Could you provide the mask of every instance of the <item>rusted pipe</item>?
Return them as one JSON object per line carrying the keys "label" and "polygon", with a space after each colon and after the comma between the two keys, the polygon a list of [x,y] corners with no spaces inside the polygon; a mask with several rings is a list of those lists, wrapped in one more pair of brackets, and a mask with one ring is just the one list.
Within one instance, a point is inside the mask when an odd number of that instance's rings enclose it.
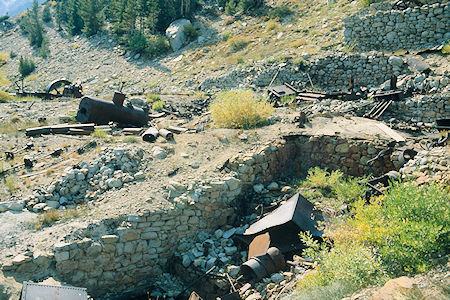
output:
{"label": "rusted pipe", "polygon": [[143,140],[149,142],[154,142],[157,138],[159,134],[158,129],[155,127],[151,127],[147,129],[142,136]]}
{"label": "rusted pipe", "polygon": [[173,133],[170,131],[166,129],[160,129],[159,131],[159,135],[163,136],[166,140],[173,140]]}
{"label": "rusted pipe", "polygon": [[122,124],[128,124],[140,127],[147,125],[149,119],[148,116],[148,112],[140,108],[131,106],[121,106],[117,105],[112,102],[87,96],[82,98],[79,107],[76,118],[80,123],[92,123],[104,125],[112,121]]}

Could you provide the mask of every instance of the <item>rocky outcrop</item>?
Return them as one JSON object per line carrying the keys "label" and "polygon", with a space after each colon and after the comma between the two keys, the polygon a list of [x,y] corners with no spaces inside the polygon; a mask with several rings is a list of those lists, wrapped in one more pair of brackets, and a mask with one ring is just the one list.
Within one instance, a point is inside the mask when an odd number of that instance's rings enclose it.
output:
{"label": "rocky outcrop", "polygon": [[168,39],[170,44],[173,51],[176,51],[180,49],[186,42],[187,38],[186,39],[186,35],[184,32],[184,27],[188,25],[192,25],[190,21],[186,19],[178,19],[171,23],[167,29],[166,30],[166,36]]}

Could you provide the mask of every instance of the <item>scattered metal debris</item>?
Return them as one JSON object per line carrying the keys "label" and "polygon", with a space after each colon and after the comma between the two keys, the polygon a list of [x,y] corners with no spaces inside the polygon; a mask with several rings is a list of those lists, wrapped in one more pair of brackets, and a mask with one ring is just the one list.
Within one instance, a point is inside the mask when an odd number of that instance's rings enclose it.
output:
{"label": "scattered metal debris", "polygon": [[33,136],[47,134],[64,134],[81,135],[79,134],[87,135],[92,133],[95,129],[95,124],[91,123],[92,124],[75,124],[71,125],[67,124],[63,124],[50,126],[46,126],[26,129],[26,136]]}
{"label": "scattered metal debris", "polygon": [[450,130],[450,119],[437,119],[436,122],[436,128],[440,130]]}
{"label": "scattered metal debris", "polygon": [[24,282],[23,285],[20,300],[48,299],[57,300],[87,300],[88,298],[86,288],[80,288],[68,286],[60,286],[40,284],[29,282]]}
{"label": "scattered metal debris", "polygon": [[392,76],[390,80],[390,89],[387,91],[382,91],[378,90],[373,93],[369,94],[369,97],[374,98],[375,104],[369,112],[363,116],[372,119],[377,119],[381,117],[394,101],[398,101],[403,100],[406,94],[403,90],[397,89],[397,76]]}
{"label": "scattered metal debris", "polygon": [[179,134],[187,132],[189,130],[186,128],[174,126],[170,126],[166,128],[168,129],[166,130],[168,130],[174,133]]}
{"label": "scattered metal debris", "polygon": [[[65,79],[59,79],[61,80],[56,80],[50,83],[46,88],[46,93],[50,95],[51,94],[55,96],[56,97],[67,97],[80,98],[83,96],[82,91],[83,89],[81,84],[79,85],[73,84],[69,81]],[[60,89],[63,88],[63,89],[61,93]]]}

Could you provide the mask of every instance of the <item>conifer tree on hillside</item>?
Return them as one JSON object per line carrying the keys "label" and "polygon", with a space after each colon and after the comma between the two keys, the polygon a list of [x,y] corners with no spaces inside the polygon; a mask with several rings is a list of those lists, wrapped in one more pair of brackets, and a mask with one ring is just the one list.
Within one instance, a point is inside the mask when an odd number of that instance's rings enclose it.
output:
{"label": "conifer tree on hillside", "polygon": [[105,17],[104,11],[105,9],[103,0],[80,0],[80,8],[79,13],[83,21],[84,25],[83,32],[85,32],[88,36],[96,34],[104,25]]}
{"label": "conifer tree on hillside", "polygon": [[50,9],[49,5],[46,5],[43,10],[42,17],[43,22],[48,23],[52,21],[52,18]]}
{"label": "conifer tree on hillside", "polygon": [[80,15],[79,12],[79,7],[80,1],[76,0],[68,0],[63,2],[67,3],[66,4],[67,24],[67,25],[69,32],[71,35],[75,35],[80,34],[84,26],[83,20]]}
{"label": "conifer tree on hillside", "polygon": [[21,20],[20,25],[23,32],[28,34],[29,39],[31,45],[40,48],[42,44],[44,37],[44,33],[43,24],[40,17],[39,6],[37,0],[34,0],[32,9],[27,12]]}

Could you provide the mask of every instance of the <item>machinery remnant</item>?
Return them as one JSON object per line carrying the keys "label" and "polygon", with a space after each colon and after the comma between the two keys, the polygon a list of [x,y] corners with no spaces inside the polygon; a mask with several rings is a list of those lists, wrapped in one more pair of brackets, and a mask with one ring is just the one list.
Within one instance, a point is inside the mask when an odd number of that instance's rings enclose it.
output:
{"label": "machinery remnant", "polygon": [[[318,222],[323,220],[323,216],[321,212],[314,209],[314,205],[305,198],[299,193],[297,193],[282,205],[269,214],[253,224],[246,230],[241,238],[250,245],[257,239],[261,239],[260,235],[268,234],[269,242],[265,242],[263,248],[258,249],[256,253],[265,253],[269,247],[276,247],[283,253],[298,249],[303,247],[298,236],[299,231],[309,231],[315,237],[321,237],[323,233],[318,227]],[[252,249],[249,253],[255,253]]]}
{"label": "machinery remnant", "polygon": [[402,100],[405,96],[405,92],[403,90],[397,89],[397,76],[392,76],[390,80],[390,87],[388,91],[376,91],[373,93],[369,94],[369,97],[374,98],[375,104],[369,112],[363,116],[372,119],[377,119],[381,117],[394,101],[398,101]]}
{"label": "machinery remnant", "polygon": [[[83,89],[81,84],[73,84],[69,81],[65,79],[56,80],[48,84],[44,92],[31,92],[25,91],[23,84],[23,79],[14,82],[17,87],[17,91],[15,95],[22,97],[36,97],[44,99],[51,99],[63,97],[80,98],[84,95],[82,93]],[[18,84],[21,80],[21,85]]]}
{"label": "machinery remnant", "polygon": [[120,92],[115,92],[112,102],[97,98],[86,96],[82,98],[79,107],[76,117],[77,120],[82,123],[93,123],[101,125],[105,125],[111,122],[116,122],[120,124],[141,127],[146,126],[149,120],[148,109],[136,107],[129,103],[124,106],[123,103],[126,96]]}
{"label": "machinery remnant", "polygon": [[258,281],[263,278],[271,274],[279,271],[285,269],[285,262],[284,257],[281,253],[279,249],[275,247],[270,247],[265,254],[258,256],[250,258],[249,260],[242,264],[241,268],[241,272],[246,279],[255,279]]}

